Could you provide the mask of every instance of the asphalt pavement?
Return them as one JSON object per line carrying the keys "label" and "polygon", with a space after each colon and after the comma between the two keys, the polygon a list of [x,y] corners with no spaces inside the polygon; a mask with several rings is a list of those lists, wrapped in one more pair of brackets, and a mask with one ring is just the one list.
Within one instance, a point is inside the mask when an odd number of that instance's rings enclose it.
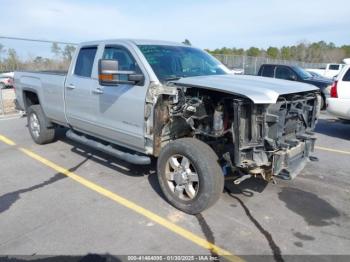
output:
{"label": "asphalt pavement", "polygon": [[[0,255],[65,255],[110,254],[139,255],[152,254],[173,255],[214,254],[218,250],[230,252],[232,260],[247,259],[246,255],[267,255],[271,260],[282,261],[293,255],[346,255],[350,255],[350,125],[341,122],[323,113],[316,130],[318,139],[313,159],[296,179],[289,181],[277,180],[277,184],[267,184],[261,180],[248,180],[236,187],[230,180],[226,181],[226,189],[218,203],[213,207],[197,216],[191,216],[178,211],[166,202],[159,188],[154,165],[142,167],[131,165],[73,142],[65,138],[63,129],[54,143],[42,146],[34,144],[27,130],[25,118],[5,119],[0,120],[0,197]],[[208,243],[214,244],[213,249]]]}

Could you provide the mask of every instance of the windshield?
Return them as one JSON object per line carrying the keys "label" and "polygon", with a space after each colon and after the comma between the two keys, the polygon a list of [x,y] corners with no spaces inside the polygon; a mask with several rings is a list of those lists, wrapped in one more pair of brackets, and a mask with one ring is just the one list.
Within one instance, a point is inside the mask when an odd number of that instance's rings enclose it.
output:
{"label": "windshield", "polygon": [[217,75],[228,74],[229,70],[217,60],[205,52],[199,49],[190,47],[178,46],[152,45],[140,45],[138,46],[160,81],[167,81],[185,77],[209,75]]}
{"label": "windshield", "polygon": [[294,67],[295,72],[303,79],[313,78],[312,77],[312,75],[308,72],[302,68],[298,67]]}

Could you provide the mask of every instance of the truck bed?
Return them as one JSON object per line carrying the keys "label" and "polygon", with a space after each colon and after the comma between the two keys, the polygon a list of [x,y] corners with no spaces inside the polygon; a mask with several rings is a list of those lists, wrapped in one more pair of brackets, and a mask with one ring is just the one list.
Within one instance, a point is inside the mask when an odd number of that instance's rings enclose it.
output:
{"label": "truck bed", "polygon": [[64,111],[64,88],[66,77],[67,72],[63,71],[20,71],[15,72],[14,77],[16,86],[16,94],[19,106],[25,109],[26,102],[23,98],[23,92],[29,92],[34,91],[38,94],[41,99],[41,104],[47,117],[51,119],[60,123],[65,123],[66,121]]}

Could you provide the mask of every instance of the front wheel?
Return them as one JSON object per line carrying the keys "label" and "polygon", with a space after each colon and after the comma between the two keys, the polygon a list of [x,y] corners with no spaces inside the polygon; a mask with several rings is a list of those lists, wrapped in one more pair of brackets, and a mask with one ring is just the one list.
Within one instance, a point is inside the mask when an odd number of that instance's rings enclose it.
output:
{"label": "front wheel", "polygon": [[197,214],[212,206],[219,198],[223,190],[224,184],[224,179],[221,167],[218,163],[218,158],[214,151],[206,144],[194,138],[183,138],[171,142],[162,149],[158,159],[157,168],[159,184],[167,200],[175,207],[189,214]]}

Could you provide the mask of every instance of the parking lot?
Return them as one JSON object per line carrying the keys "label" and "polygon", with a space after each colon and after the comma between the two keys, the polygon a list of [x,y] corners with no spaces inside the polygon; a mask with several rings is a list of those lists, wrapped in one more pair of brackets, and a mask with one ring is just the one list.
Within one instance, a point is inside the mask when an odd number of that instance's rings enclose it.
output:
{"label": "parking lot", "polygon": [[278,261],[287,260],[289,255],[350,255],[350,170],[350,126],[342,123],[323,113],[316,130],[318,139],[314,158],[294,181],[278,181],[275,185],[256,180],[245,181],[237,187],[227,179],[225,189],[219,202],[201,215],[191,216],[176,210],[165,201],[159,188],[154,165],[144,167],[130,165],[101,153],[92,151],[65,138],[63,129],[55,142],[44,146],[35,145],[26,129],[26,118],[0,119],[0,163],[1,168],[0,207],[0,255],[54,255],[117,254],[133,255],[137,254],[190,255],[197,254],[230,255],[229,260],[250,259],[243,255],[267,255]]}
{"label": "parking lot", "polygon": [[13,89],[11,88],[12,89],[7,88],[9,89],[0,89],[0,99],[3,101],[0,101],[0,117],[3,117],[4,114],[14,114],[15,112],[15,106],[13,102],[13,101],[15,98],[15,93]]}

